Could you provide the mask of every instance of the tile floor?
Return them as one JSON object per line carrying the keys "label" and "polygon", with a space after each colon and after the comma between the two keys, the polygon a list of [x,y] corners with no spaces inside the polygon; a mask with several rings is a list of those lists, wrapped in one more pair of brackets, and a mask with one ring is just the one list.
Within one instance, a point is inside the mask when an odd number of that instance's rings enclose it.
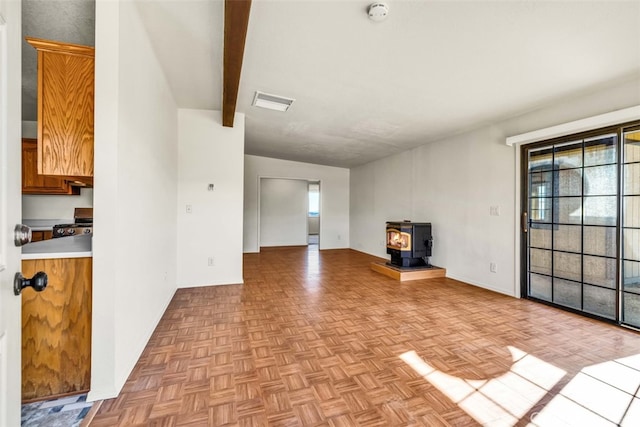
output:
{"label": "tile floor", "polygon": [[78,427],[91,408],[93,403],[86,402],[87,394],[81,394],[53,400],[35,402],[22,405],[22,417],[21,427]]}

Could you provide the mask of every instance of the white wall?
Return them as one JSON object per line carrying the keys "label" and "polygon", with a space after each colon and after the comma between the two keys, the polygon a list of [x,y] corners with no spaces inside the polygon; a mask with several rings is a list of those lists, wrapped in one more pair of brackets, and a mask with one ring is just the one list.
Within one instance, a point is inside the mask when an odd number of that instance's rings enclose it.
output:
{"label": "white wall", "polygon": [[154,54],[135,5],[130,2],[117,2],[97,0],[96,7],[95,151],[94,224],[92,384],[89,399],[102,399],[116,396],[133,368],[176,289],[177,160],[177,144],[178,132],[177,109],[164,75]]}
{"label": "white wall", "polygon": [[[89,188],[81,188],[80,195],[22,195],[22,219],[65,219],[73,221],[74,208],[79,207],[93,207],[93,189]],[[22,138],[37,138],[37,122],[33,121],[22,121]]]}
{"label": "white wall", "polygon": [[[14,226],[20,219],[20,193],[21,189],[20,158],[21,154],[20,131],[21,99],[21,2],[7,0],[0,0],[0,13],[4,21],[0,24],[0,88],[0,164],[0,245],[0,408],[0,425],[13,426],[20,425],[21,339],[21,299],[14,296],[12,288],[13,274],[20,269],[20,249],[13,244],[11,232]],[[6,169],[5,164],[15,166]]]}
{"label": "white wall", "polygon": [[308,237],[308,182],[302,180],[267,178],[262,178],[260,189],[260,247],[306,245]]}
{"label": "white wall", "polygon": [[319,233],[320,225],[320,218],[318,217],[308,217],[308,234],[317,234]]}
{"label": "white wall", "polygon": [[[179,109],[179,169],[178,200],[172,209],[177,210],[178,228],[178,287],[185,287],[242,283],[242,232],[244,140],[244,114],[236,114],[233,128],[222,127],[220,111]],[[214,184],[213,191],[208,191],[208,184]],[[191,213],[186,212],[186,205],[191,205]],[[213,266],[209,266],[209,258],[213,258]]]}
{"label": "white wall", "polygon": [[81,188],[80,195],[22,195],[22,219],[65,219],[73,222],[74,214],[74,208],[79,207],[93,207],[93,188]]}
{"label": "white wall", "polygon": [[290,178],[316,181],[320,181],[320,215],[321,219],[320,232],[320,249],[349,248],[349,180],[350,173],[348,169],[254,156],[245,154],[244,197],[244,252],[259,252],[259,182],[261,177],[278,178]]}
{"label": "white wall", "polygon": [[[505,137],[640,104],[640,80],[636,79],[618,83],[614,86],[567,101],[557,102],[551,106],[481,129],[452,137],[352,169],[351,174],[351,211],[350,224],[352,248],[375,255],[386,257],[386,249],[384,245],[384,221],[406,219],[432,222],[434,239],[432,263],[447,268],[447,276],[503,293],[518,296],[520,283],[516,278],[519,254],[514,251],[519,212],[516,208],[516,149],[505,145]],[[490,206],[499,206],[501,216],[490,216]],[[491,273],[488,266],[492,261],[498,265],[498,273]]]}

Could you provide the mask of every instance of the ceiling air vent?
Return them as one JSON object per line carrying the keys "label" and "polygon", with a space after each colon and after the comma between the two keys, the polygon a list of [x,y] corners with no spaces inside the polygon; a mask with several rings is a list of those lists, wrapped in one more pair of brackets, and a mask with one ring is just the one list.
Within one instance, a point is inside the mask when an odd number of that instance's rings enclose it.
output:
{"label": "ceiling air vent", "polygon": [[257,90],[252,105],[258,107],[279,111],[286,112],[290,107],[295,100],[295,99],[288,98],[276,95],[264,93]]}

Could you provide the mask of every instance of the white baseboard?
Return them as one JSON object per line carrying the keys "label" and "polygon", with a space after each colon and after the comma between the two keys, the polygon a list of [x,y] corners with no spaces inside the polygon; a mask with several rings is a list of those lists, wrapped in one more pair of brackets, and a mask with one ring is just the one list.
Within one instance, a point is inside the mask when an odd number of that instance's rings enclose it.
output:
{"label": "white baseboard", "polygon": [[517,297],[512,293],[506,292],[505,290],[493,287],[489,285],[476,282],[467,278],[460,277],[455,275],[451,275],[447,270],[447,276],[445,277],[478,287],[492,291],[498,293],[512,297]]}

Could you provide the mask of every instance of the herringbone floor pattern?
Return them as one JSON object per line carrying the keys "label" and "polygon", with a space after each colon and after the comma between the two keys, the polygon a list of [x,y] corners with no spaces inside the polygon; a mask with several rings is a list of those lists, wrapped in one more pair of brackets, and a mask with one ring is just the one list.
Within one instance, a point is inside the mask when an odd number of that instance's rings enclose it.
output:
{"label": "herringbone floor pattern", "polygon": [[90,426],[407,426],[471,426],[479,424],[464,409],[399,357],[412,351],[440,372],[469,380],[491,380],[507,373],[514,362],[507,346],[515,347],[567,372],[563,379],[519,414],[517,425],[527,425],[532,414],[539,410],[585,366],[640,353],[640,334],[532,302],[508,297],[449,279],[435,279],[400,283],[370,270],[369,263],[377,259],[352,250],[320,251],[298,247],[262,249],[262,253],[244,255],[244,285],[179,289],[118,398],[105,401]]}

